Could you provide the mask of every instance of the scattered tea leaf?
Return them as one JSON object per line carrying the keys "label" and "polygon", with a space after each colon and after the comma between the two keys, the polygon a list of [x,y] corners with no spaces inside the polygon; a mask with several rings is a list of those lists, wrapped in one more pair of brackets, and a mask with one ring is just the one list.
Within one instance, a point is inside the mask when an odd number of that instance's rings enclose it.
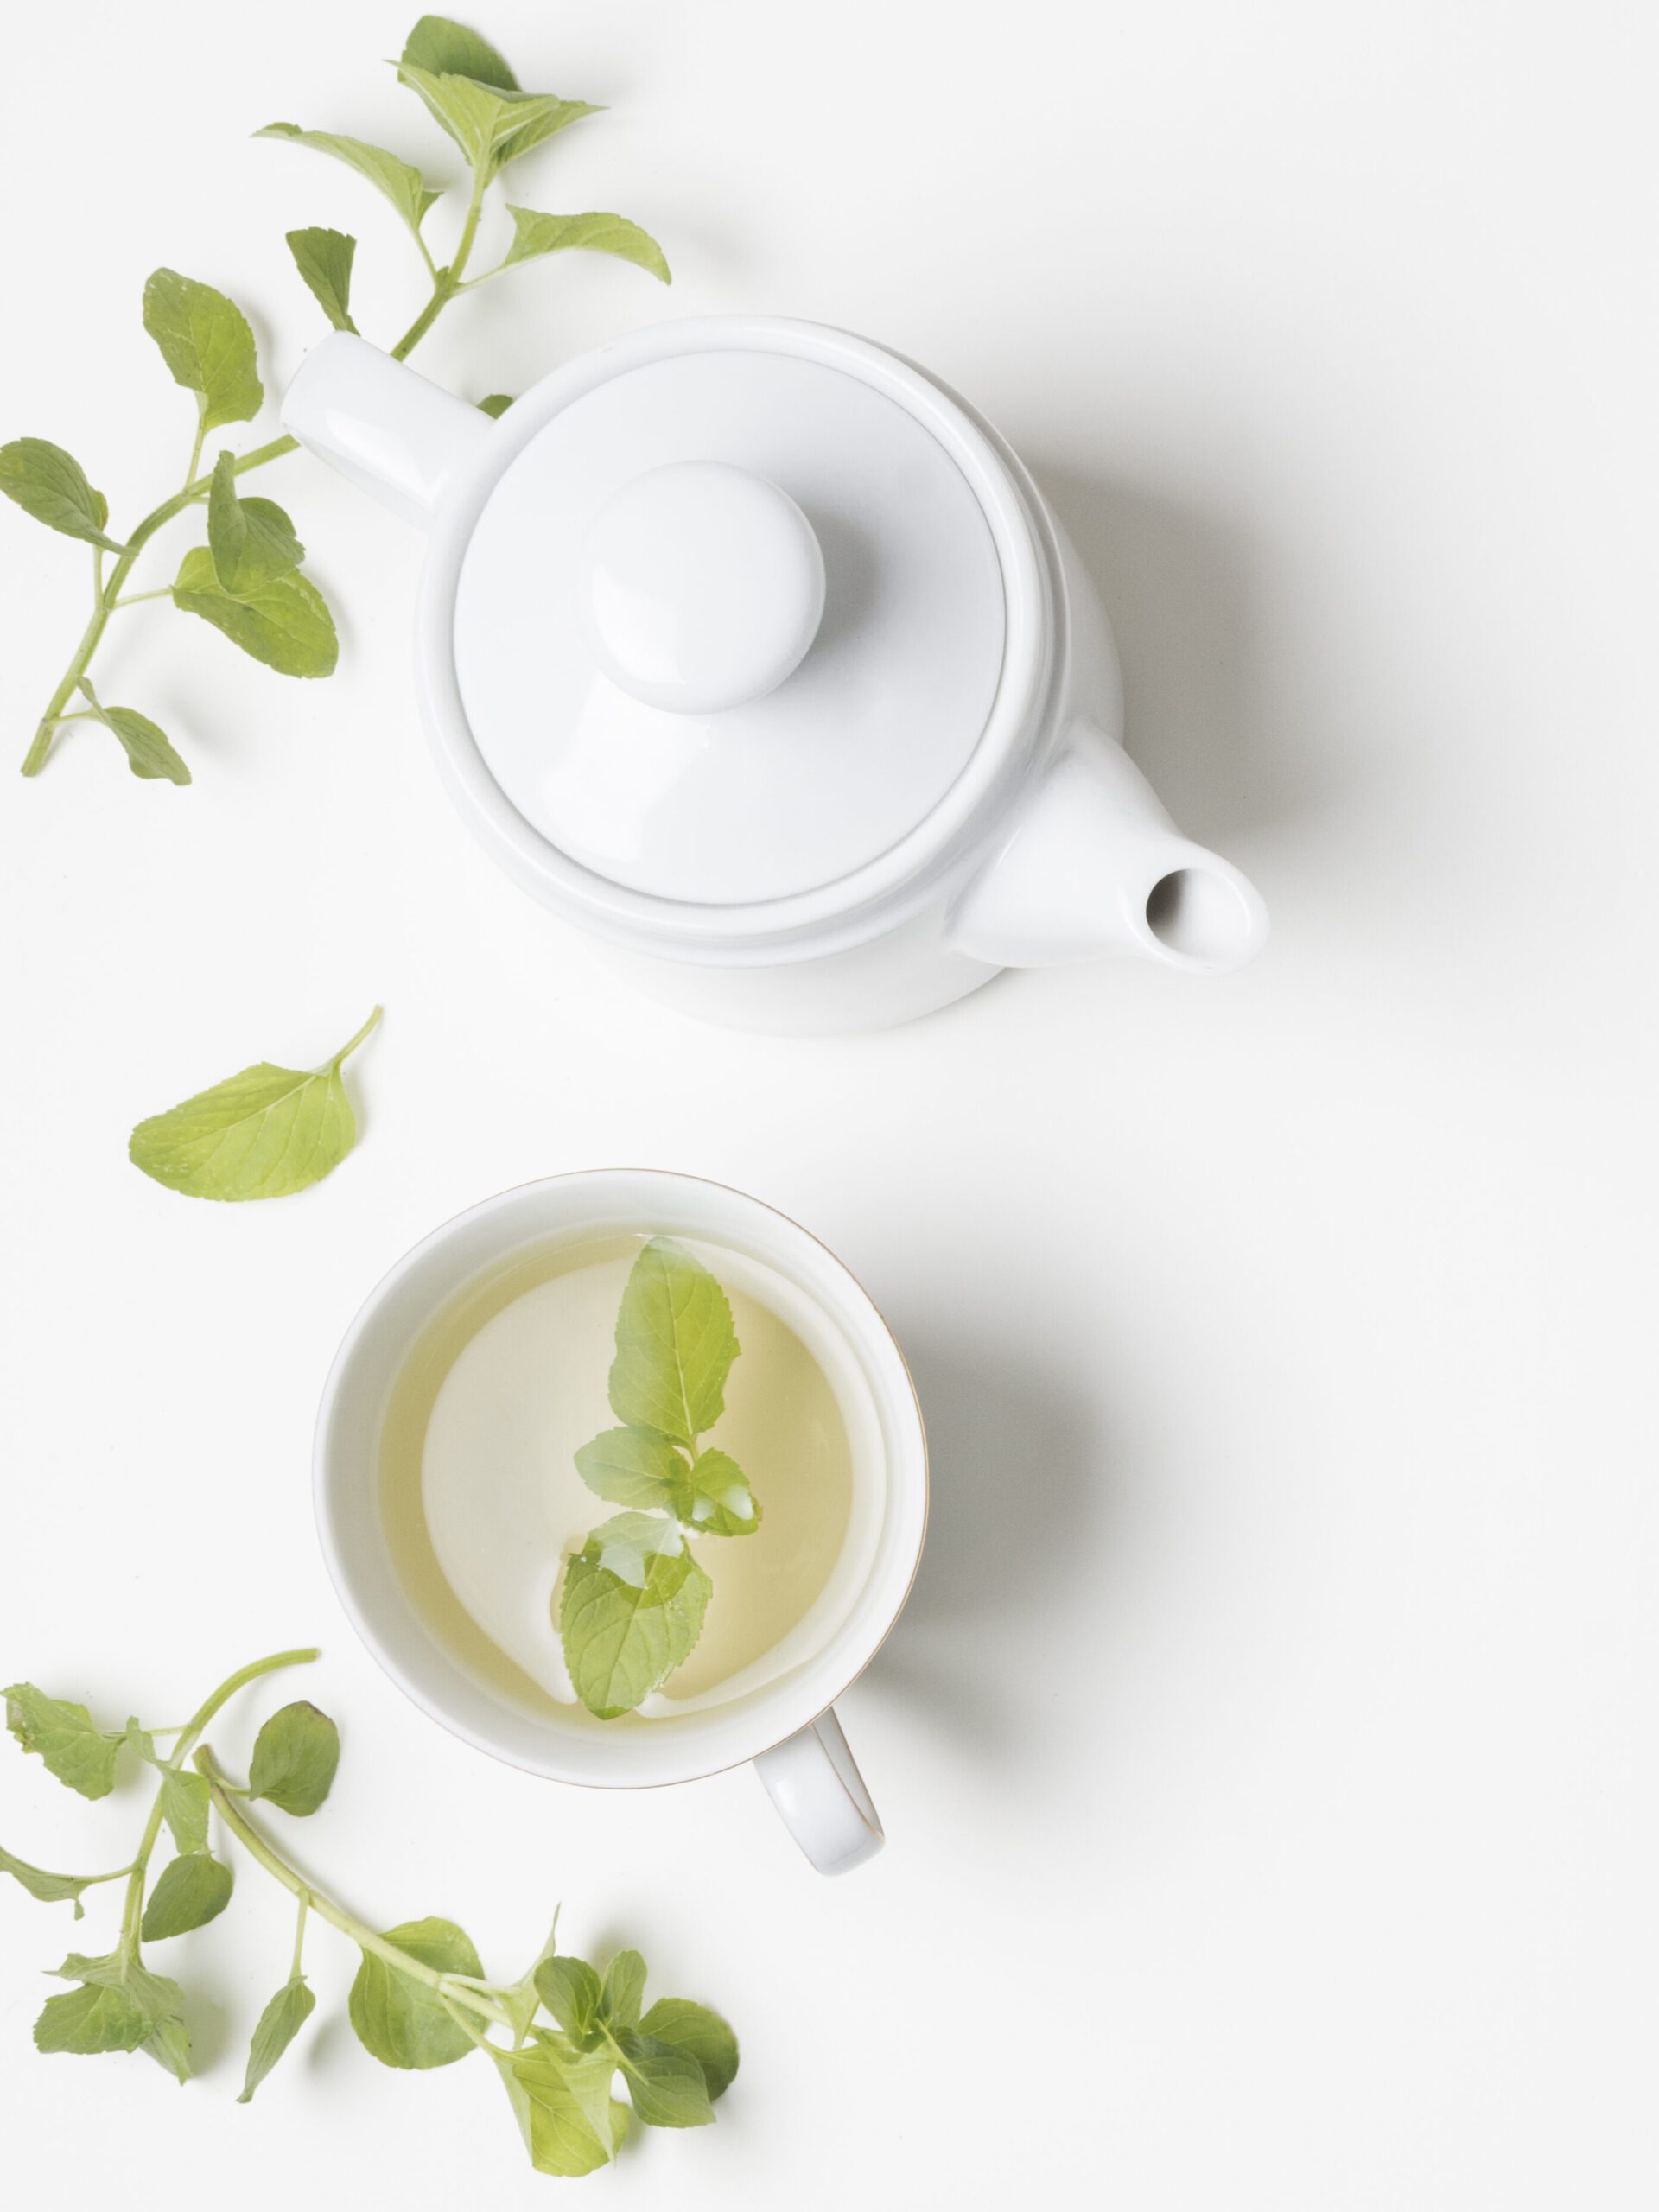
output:
{"label": "scattered tea leaf", "polygon": [[429,13],[420,17],[407,38],[400,60],[435,73],[464,75],[486,86],[517,92],[518,79],[499,52],[477,32],[450,20]]}
{"label": "scattered tea leaf", "polygon": [[8,1727],[27,1752],[37,1753],[56,1778],[86,1798],[98,1799],[108,1794],[114,1783],[117,1739],[97,1727],[85,1706],[51,1698],[29,1683],[16,1683],[5,1689]]}
{"label": "scattered tea leaf", "polygon": [[312,227],[286,232],[286,239],[301,276],[335,329],[353,333],[357,330],[349,311],[350,287],[356,246],[355,238],[329,228]]}
{"label": "scattered tea leaf", "polygon": [[707,2007],[685,1999],[658,1999],[645,2012],[639,2024],[643,2034],[689,2052],[702,2066],[709,2101],[718,2100],[734,2078],[740,2063],[736,2035],[721,2016]]}
{"label": "scattered tea leaf", "polygon": [[261,2015],[252,2035],[244,2086],[237,2101],[246,2104],[286,2050],[315,2006],[315,1997],[302,1976],[295,1976],[270,2000]]}
{"label": "scattered tea leaf", "polygon": [[[404,2069],[425,2069],[449,2064],[470,2054],[473,2041],[450,2016],[432,1988],[397,1970],[374,1952],[365,1950],[350,1992],[348,2011],[352,2026],[366,2050],[385,2065]],[[482,1976],[481,1963],[469,1938],[456,1924],[442,1918],[428,1918],[385,1930],[384,1938],[421,1964],[443,1973]]]}
{"label": "scattered tea leaf", "polygon": [[200,546],[187,551],[171,590],[175,606],[210,623],[254,658],[283,675],[307,679],[331,675],[338,660],[338,639],[327,604],[315,585],[296,569],[241,595],[232,595],[219,583],[210,549]]}
{"label": "scattered tea leaf", "polygon": [[232,1895],[232,1878],[231,1868],[203,1848],[176,1857],[163,1869],[145,1906],[140,1930],[145,1942],[165,1939],[204,1926],[224,1910]]}
{"label": "scattered tea leaf", "polygon": [[194,2071],[189,2034],[181,2017],[172,2016],[159,2021],[140,2048],[173,2075],[181,2084],[190,2078]]}
{"label": "scattered tea leaf", "polygon": [[245,316],[231,300],[212,287],[162,267],[153,273],[144,287],[143,321],[176,382],[197,395],[203,431],[254,417],[263,402],[264,391],[257,372],[255,341]]}
{"label": "scattered tea leaf", "polygon": [[63,1978],[82,1983],[80,1989],[48,1999],[33,2031],[36,2047],[43,2052],[90,2054],[137,2049],[162,2022],[179,2019],[183,1993],[175,1981],[151,1974],[134,1959],[119,1951],[97,1958],[72,1954],[56,1972]]}
{"label": "scattered tea leaf", "polygon": [[35,1866],[0,1847],[0,1871],[12,1875],[35,1899],[44,1902],[71,1901],[73,1904],[76,1919],[85,1916],[80,1901],[81,1893],[99,1878],[82,1878],[54,1873]]}
{"label": "scattered tea leaf", "polygon": [[345,135],[303,130],[290,123],[278,122],[264,127],[253,135],[300,143],[344,162],[373,185],[388,200],[417,237],[425,214],[442,193],[429,186],[418,169],[383,149]]}
{"label": "scattered tea leaf", "polygon": [[237,494],[234,458],[229,452],[221,452],[215,463],[208,499],[208,542],[215,578],[221,589],[239,599],[247,599],[297,568],[305,552],[284,511],[272,501],[257,497],[243,499]]}
{"label": "scattered tea leaf", "polygon": [[66,450],[48,441],[26,436],[0,447],[0,490],[35,519],[62,534],[118,553],[123,548],[105,532],[109,508],[105,496],[92,486],[79,466]]}
{"label": "scattered tea leaf", "polygon": [[702,2069],[696,2057],[685,2050],[639,2031],[628,2030],[616,2035],[614,2044],[635,2113],[643,2123],[652,2126],[681,2127],[710,2124],[715,2118]]}
{"label": "scattered tea leaf", "polygon": [[314,1814],[326,1800],[337,1769],[340,1753],[339,1731],[334,1722],[308,1701],[299,1700],[284,1707],[263,1725],[256,1740],[250,1769],[250,1797],[267,1800],[290,1815],[302,1817]]}
{"label": "scattered tea leaf", "polygon": [[639,1951],[629,1948],[615,1954],[608,1962],[601,1980],[599,2002],[600,2016],[608,2029],[633,2028],[639,2020],[647,1975],[646,1965]]}
{"label": "scattered tea leaf", "polygon": [[534,1973],[534,1987],[550,2014],[578,2047],[585,2047],[600,2024],[601,1977],[589,1963],[579,1958],[555,1955],[540,1961]]}
{"label": "scattered tea leaf", "polygon": [[207,1844],[210,1796],[206,1779],[198,1772],[163,1768],[161,1781],[161,1800],[163,1815],[179,1853],[188,1854],[204,1853]]}
{"label": "scattered tea leaf", "polygon": [[562,2035],[537,2029],[527,2044],[501,2065],[502,2080],[519,2123],[533,2167],[541,2172],[570,2178],[587,2174],[608,2162],[620,2139],[611,2112],[610,2087],[617,2063],[610,2050],[579,2051]]}
{"label": "scattered tea leaf", "polygon": [[164,779],[178,785],[188,785],[192,780],[190,771],[159,727],[135,709],[120,706],[105,706],[95,696],[90,682],[83,678],[79,686],[94,717],[114,734],[123,747],[131,772],[143,779]]}
{"label": "scattered tea leaf", "polygon": [[569,250],[597,251],[632,262],[668,284],[672,279],[663,250],[642,227],[618,215],[601,212],[562,217],[512,205],[507,208],[514,225],[514,237],[502,265],[512,265],[550,253]]}
{"label": "scattered tea leaf", "polygon": [[130,1140],[130,1158],[141,1171],[169,1188],[197,1198],[236,1202],[279,1197],[303,1190],[331,1173],[353,1147],[357,1125],[340,1074],[342,1063],[370,1032],[380,1015],[378,1007],[362,1030],[327,1063],[310,1071],[259,1063],[137,1125]]}

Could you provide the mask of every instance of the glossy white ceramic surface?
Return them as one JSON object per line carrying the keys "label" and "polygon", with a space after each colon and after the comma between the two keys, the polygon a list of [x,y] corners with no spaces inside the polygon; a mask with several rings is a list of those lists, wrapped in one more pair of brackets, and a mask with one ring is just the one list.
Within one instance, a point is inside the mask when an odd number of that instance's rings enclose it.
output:
{"label": "glossy white ceramic surface", "polygon": [[[718,1771],[796,1742],[767,1784],[809,1859],[829,1872],[858,1862],[881,1833],[839,1732],[814,1734],[813,1725],[869,1662],[904,1605],[919,1560],[927,1511],[926,1449],[919,1411],[903,1359],[879,1312],[839,1261],[797,1224],[742,1193],[689,1177],[650,1171],[601,1171],[559,1176],[498,1194],[442,1226],[401,1259],[369,1296],[344,1338],[326,1385],[316,1425],[313,1473],[319,1530],[331,1575],[353,1624],[385,1670],[429,1714],[481,1750],[535,1774],[599,1788],[674,1784]],[[823,1608],[822,1638],[783,1675],[737,1700],[607,1732],[539,1700],[520,1702],[472,1674],[433,1633],[395,1571],[379,1504],[378,1441],[390,1390],[415,1338],[457,1292],[518,1253],[551,1241],[640,1227],[726,1244],[772,1268],[796,1297],[789,1319],[830,1377],[848,1419],[854,1456],[853,1515],[834,1576],[847,1586],[836,1606]]]}
{"label": "glossy white ceramic surface", "polygon": [[[962,996],[1001,969],[1128,952],[1192,974],[1221,974],[1253,957],[1268,935],[1263,903],[1238,870],[1180,836],[1122,749],[1122,700],[1109,630],[1091,586],[1024,468],[995,431],[932,378],[870,342],[805,323],[737,318],[652,327],[571,363],[519,399],[492,432],[461,428],[412,374],[338,333],[307,357],[283,410],[294,433],[371,484],[380,455],[392,505],[422,513],[426,484],[442,480],[416,632],[424,709],[439,764],[464,817],[515,880],[585,930],[644,988],[707,1018],[756,1028],[830,1031],[894,1023]],[[825,607],[804,658],[759,697],[806,622],[799,575],[760,587],[769,561],[685,511],[652,621],[613,606],[599,622],[592,548],[615,500],[625,520],[641,480],[692,461],[724,464],[779,488],[798,507],[823,556]],[[663,657],[700,534],[709,558],[696,588],[730,625],[685,663],[680,698],[751,696],[726,708],[653,703],[639,694],[677,680]],[[425,474],[405,457],[429,436],[437,454]],[[805,544],[781,531],[785,570]],[[747,599],[756,616],[747,633],[731,611]]]}

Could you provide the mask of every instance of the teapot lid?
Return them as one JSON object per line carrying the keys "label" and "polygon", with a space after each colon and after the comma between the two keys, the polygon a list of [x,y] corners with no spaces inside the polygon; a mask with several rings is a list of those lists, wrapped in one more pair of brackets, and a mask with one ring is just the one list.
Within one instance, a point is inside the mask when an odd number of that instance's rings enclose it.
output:
{"label": "teapot lid", "polygon": [[507,804],[554,854],[622,894],[721,909],[787,899],[860,879],[984,781],[987,728],[1020,729],[1041,663],[1040,575],[1022,503],[988,436],[938,385],[880,347],[809,324],[734,318],[656,327],[569,365],[513,406],[493,435],[513,449],[475,501],[453,587],[453,680],[479,760]]}

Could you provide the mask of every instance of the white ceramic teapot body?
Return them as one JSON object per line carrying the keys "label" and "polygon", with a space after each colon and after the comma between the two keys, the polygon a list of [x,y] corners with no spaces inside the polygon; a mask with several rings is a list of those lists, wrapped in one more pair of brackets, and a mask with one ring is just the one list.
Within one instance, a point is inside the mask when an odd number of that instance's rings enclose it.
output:
{"label": "white ceramic teapot body", "polygon": [[[927,373],[871,343],[810,324],[733,318],[655,326],[566,365],[493,421],[349,334],[334,334],[312,350],[288,391],[283,419],[302,443],[430,533],[416,637],[422,710],[442,774],[464,819],[515,880],[587,933],[650,995],[711,1020],[774,1033],[844,1031],[898,1023],[962,998],[1007,967],[1040,966],[1126,952],[1201,975],[1236,969],[1259,950],[1268,928],[1261,897],[1235,867],[1181,836],[1122,747],[1122,688],[1108,620],[1077,556],[1020,461],[992,429]],[[510,799],[480,750],[457,677],[457,594],[479,519],[517,461],[565,409],[638,369],[692,354],[746,358],[774,352],[844,371],[923,423],[969,483],[994,538],[1007,614],[1001,671],[982,731],[938,803],[874,857],[835,879],[763,896],[725,896],[717,868],[693,897],[670,897],[613,879],[567,851]],[[701,604],[717,607],[720,589],[756,614],[750,631],[716,640],[696,631],[683,688],[700,709],[695,741],[719,746],[721,685],[734,703],[786,683],[823,606],[811,519],[769,484],[738,494],[733,528],[711,512],[698,549]],[[677,518],[643,479],[627,494],[644,517],[645,542],[671,537]],[[642,678],[634,694],[656,724],[668,711]],[[858,792],[837,790],[825,814],[856,812]],[[588,682],[607,685],[602,646]],[[810,795],[798,825],[810,845]],[[725,811],[743,813],[741,783]],[[752,520],[760,540],[738,542]],[[673,804],[671,769],[661,804]]]}

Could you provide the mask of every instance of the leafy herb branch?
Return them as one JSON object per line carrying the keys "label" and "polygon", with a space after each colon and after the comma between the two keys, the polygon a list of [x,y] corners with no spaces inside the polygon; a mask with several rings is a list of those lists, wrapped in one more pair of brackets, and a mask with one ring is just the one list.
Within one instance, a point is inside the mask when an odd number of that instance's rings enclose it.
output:
{"label": "leafy herb branch", "polygon": [[642,1248],[628,1275],[619,1314],[607,1395],[622,1427],[607,1431],[576,1452],[575,1464],[585,1483],[601,1497],[628,1509],[594,1529],[563,1569],[557,1612],[565,1660],[578,1696],[595,1716],[610,1720],[634,1709],[688,1657],[701,1634],[714,1583],[689,1548],[689,1536],[747,1536],[760,1526],[760,1509],[741,1467],[728,1452],[699,1443],[724,1413],[724,1385],[740,1350],[728,1300],[715,1276],[690,1252],[667,1238],[654,1238]]}
{"label": "leafy herb branch", "polygon": [[[190,769],[157,724],[131,708],[102,703],[89,673],[113,615],[142,601],[167,597],[276,672],[300,678],[328,676],[338,660],[337,632],[325,598],[302,569],[305,550],[281,506],[239,493],[239,480],[296,448],[286,434],[239,453],[225,448],[204,468],[204,450],[213,433],[257,416],[264,398],[252,333],[241,310],[222,291],[163,268],[145,286],[143,318],[176,383],[194,394],[198,411],[183,484],[120,537],[110,534],[108,502],[67,451],[47,440],[25,436],[0,448],[0,490],[41,524],[91,548],[92,604],[83,633],[43,711],[22,766],[25,776],[40,772],[66,726],[87,721],[111,732],[136,776],[186,785]],[[496,267],[468,275],[487,190],[504,168],[596,108],[587,103],[524,92],[505,59],[479,35],[437,16],[417,22],[395,67],[467,161],[469,192],[453,254],[440,264],[424,235],[425,219],[443,194],[402,157],[351,137],[274,123],[255,135],[300,143],[340,161],[382,193],[409,230],[429,283],[428,297],[390,353],[404,360],[454,298],[525,261],[572,248],[600,251],[632,262],[667,283],[671,273],[657,241],[626,219],[604,213],[562,217],[510,205],[513,239]],[[349,306],[356,238],[329,228],[306,228],[286,234],[300,276],[335,329],[356,331]],[[136,592],[126,588],[145,547],[175,518],[205,509],[207,542],[188,551],[171,585]],[[498,416],[511,402],[499,393],[482,404]]]}
{"label": "leafy herb branch", "polygon": [[[661,1999],[645,2010],[645,1965],[637,1951],[620,1952],[603,1970],[554,1949],[554,1935],[523,1974],[506,1983],[486,1979],[472,1941],[455,1923],[434,1916],[378,1930],[349,1911],[296,1869],[248,1815],[256,1801],[296,1818],[314,1815],[328,1796],[339,1760],[335,1724],[308,1701],[287,1704],[258,1730],[245,1785],[233,1782],[200,1737],[224,1705],[257,1679],[318,1656],[299,1649],[257,1661],[227,1678],[181,1727],[100,1726],[86,1707],[20,1682],[4,1692],[10,1730],[60,1781],[91,1800],[110,1794],[121,1753],[138,1758],[157,1775],[156,1791],[131,1862],[110,1872],[85,1876],[49,1872],[0,1849],[0,1866],[42,1902],[72,1902],[79,1919],[85,1891],[101,1883],[125,1882],[118,1941],[105,1955],[69,1955],[57,1974],[77,1986],[48,1999],[33,2031],[41,2052],[93,2055],[143,2050],[184,2082],[194,2070],[181,1984],[146,1966],[143,1947],[203,1927],[226,1910],[233,1891],[232,1867],[211,1849],[210,1817],[296,1901],[295,1939],[287,1975],[254,2026],[240,2101],[248,2102],[306,2023],[316,2004],[302,1968],[311,1919],[328,1923],[356,1945],[362,1959],[347,2001],[350,2024],[367,2051],[388,2067],[423,2071],[482,2051],[497,2069],[537,2170],[569,2177],[592,2171],[616,2155],[631,2121],[672,2128],[705,2125],[738,2069],[737,2040],[719,2014],[687,2000]],[[175,1852],[152,1885],[149,1867],[165,1829]],[[156,1738],[174,1738],[171,1754],[160,1754]],[[628,2102],[613,2094],[620,2076]]]}

